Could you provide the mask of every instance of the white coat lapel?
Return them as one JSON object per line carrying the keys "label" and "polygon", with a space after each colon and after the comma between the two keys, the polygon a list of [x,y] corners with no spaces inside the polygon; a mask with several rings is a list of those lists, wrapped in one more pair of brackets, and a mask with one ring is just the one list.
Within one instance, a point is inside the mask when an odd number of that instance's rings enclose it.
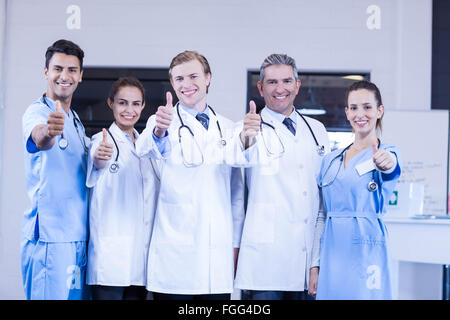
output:
{"label": "white coat lapel", "polygon": [[200,136],[204,131],[205,130],[202,124],[192,115],[189,112],[185,111],[180,105],[179,109],[180,113],[180,116],[186,126],[187,126],[191,129],[195,136],[199,135]]}
{"label": "white coat lapel", "polygon": [[307,125],[301,116],[295,111],[294,110],[296,117],[296,137],[308,137],[308,135],[312,137],[307,126]]}
{"label": "white coat lapel", "polygon": [[[261,115],[264,122],[268,123],[274,127],[277,134],[279,135],[280,139],[284,140],[285,136],[290,137],[294,137],[284,124],[277,119],[266,109],[268,107],[266,107],[261,111]],[[268,130],[273,130],[270,128],[268,128]]]}
{"label": "white coat lapel", "polygon": [[[115,122],[113,122],[113,123],[110,127],[110,131],[116,141],[117,145],[117,147],[121,150],[131,150],[131,152],[137,156],[138,156],[134,147],[130,141],[128,139],[123,131],[119,128]],[[135,128],[134,131],[136,131]]]}
{"label": "white coat lapel", "polygon": [[211,127],[216,120],[210,109],[208,113],[209,121],[208,131],[206,131],[201,122],[188,112],[184,110],[180,106],[180,115],[185,125],[189,127],[192,131],[194,135],[194,138],[203,151],[206,143],[207,143],[209,135],[215,131]]}
{"label": "white coat lapel", "polygon": [[[210,108],[209,111],[208,115],[210,120],[209,121],[208,134],[210,139],[214,139],[214,142],[216,139],[219,144],[220,138],[220,132],[217,125],[218,121],[220,126],[220,120],[219,122],[218,116],[214,115]],[[223,130],[222,126],[221,129],[222,130]]]}
{"label": "white coat lapel", "polygon": [[[305,116],[305,120],[296,112],[297,116],[296,118],[297,132],[296,136],[300,142],[301,140],[303,145],[308,145],[314,150],[317,155],[317,146],[313,136],[306,122],[308,120]],[[313,130],[313,126],[309,123],[308,123],[311,128],[311,130]],[[315,136],[317,140],[317,138],[319,137]]]}
{"label": "white coat lapel", "polygon": [[212,163],[221,164],[225,161],[225,156],[227,141],[224,145],[222,142],[222,138],[226,141],[226,126],[225,121],[221,122],[218,115],[215,115],[209,108],[209,126],[205,141],[204,149],[205,151],[205,158],[211,160]]}

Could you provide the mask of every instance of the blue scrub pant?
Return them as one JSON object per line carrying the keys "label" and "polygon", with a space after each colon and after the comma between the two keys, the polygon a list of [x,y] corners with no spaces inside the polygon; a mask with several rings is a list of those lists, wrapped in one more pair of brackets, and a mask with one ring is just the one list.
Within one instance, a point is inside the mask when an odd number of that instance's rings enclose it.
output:
{"label": "blue scrub pant", "polygon": [[90,298],[88,287],[85,283],[86,276],[87,256],[87,241],[55,243],[24,239],[21,245],[21,258],[23,283],[26,297],[29,300],[82,300]]}
{"label": "blue scrub pant", "polygon": [[308,295],[307,291],[274,291],[252,290],[242,290],[242,297],[241,295],[242,300],[315,300],[314,298]]}

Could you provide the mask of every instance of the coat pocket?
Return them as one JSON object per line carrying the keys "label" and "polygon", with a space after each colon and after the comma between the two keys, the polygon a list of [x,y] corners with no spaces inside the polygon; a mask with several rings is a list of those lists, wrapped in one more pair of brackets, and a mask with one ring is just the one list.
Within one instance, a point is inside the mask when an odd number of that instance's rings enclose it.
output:
{"label": "coat pocket", "polygon": [[156,242],[160,243],[171,244],[190,245],[194,245],[194,236],[196,232],[197,222],[198,217],[191,204],[173,204],[160,201],[158,209],[158,215],[153,236]]}
{"label": "coat pocket", "polygon": [[275,205],[271,204],[263,203],[254,203],[252,207],[247,210],[248,214],[246,217],[243,234],[243,243],[270,244],[274,242],[275,228],[275,217],[277,209]]}
{"label": "coat pocket", "polygon": [[107,284],[114,284],[121,283],[128,284],[131,280],[132,252],[133,245],[132,241],[132,237],[115,236],[113,237],[101,237],[98,242],[99,246],[98,255],[96,258],[98,262],[100,275],[99,278]]}

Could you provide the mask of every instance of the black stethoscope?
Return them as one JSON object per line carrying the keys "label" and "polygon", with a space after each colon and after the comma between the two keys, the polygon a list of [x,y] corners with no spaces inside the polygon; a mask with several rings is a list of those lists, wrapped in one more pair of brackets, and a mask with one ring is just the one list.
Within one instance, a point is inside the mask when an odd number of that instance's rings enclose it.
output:
{"label": "black stethoscope", "polygon": [[[345,148],[337,155],[331,160],[327,168],[322,176],[322,178],[320,182],[319,183],[319,187],[325,187],[331,185],[335,180],[341,168],[342,164],[344,160],[344,153],[354,144],[352,143]],[[334,177],[330,182],[323,184],[323,177],[325,177],[331,167],[333,163],[337,158],[340,158],[340,162],[339,167]],[[370,182],[368,183],[367,187],[368,191],[373,192],[377,190],[378,189],[378,185],[375,181],[375,170],[376,169],[372,170],[372,178]],[[378,141],[378,149],[380,145],[380,141]]]}
{"label": "black stethoscope", "polygon": [[117,151],[116,156],[114,162],[110,165],[109,170],[112,173],[117,173],[120,167],[118,163],[119,153],[120,152],[119,149],[118,145],[114,137],[111,133],[109,129],[106,129],[108,133],[111,137],[115,146],[115,147]]}
{"label": "black stethoscope", "polygon": [[[318,140],[317,140],[313,131],[309,124],[302,114],[294,107],[295,112],[301,117],[306,124],[315,142],[317,149],[317,154],[318,152],[319,156],[323,156],[325,154],[325,150],[324,145],[319,145]],[[260,114],[261,120],[261,125],[263,124],[270,127],[272,129],[276,132],[275,127],[272,125],[264,121]],[[284,145],[282,144],[283,149],[284,151]],[[281,144],[282,143],[281,141],[280,139]]]}
{"label": "black stethoscope", "polygon": [[[80,120],[72,109],[70,108],[73,118],[73,122],[83,147],[86,154],[88,151],[87,147],[84,140],[80,135],[79,130],[79,128],[77,122],[82,126],[82,124]],[[61,150],[65,150],[68,147],[69,143],[67,139],[65,138],[63,133],[61,133],[61,137],[58,142],[58,145]],[[42,99],[45,105],[52,110],[50,106],[46,100],[46,94],[44,93],[42,97]]]}
{"label": "black stethoscope", "polygon": [[[194,134],[190,127],[185,124],[180,114],[179,107],[179,102],[177,102],[176,106],[177,114],[181,124],[178,130],[178,135],[180,143],[181,141],[181,130],[184,128],[188,130],[192,137],[194,137]],[[220,143],[221,147],[226,145],[226,141],[223,137],[222,131],[218,120],[215,112],[212,108],[211,106],[207,105],[207,106],[211,111],[216,118],[216,122],[217,126],[220,136]]]}

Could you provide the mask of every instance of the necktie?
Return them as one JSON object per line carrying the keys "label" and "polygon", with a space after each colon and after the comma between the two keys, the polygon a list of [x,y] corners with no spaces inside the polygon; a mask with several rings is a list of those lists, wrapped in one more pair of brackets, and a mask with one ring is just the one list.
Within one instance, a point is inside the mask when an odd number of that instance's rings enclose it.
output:
{"label": "necktie", "polygon": [[207,114],[203,113],[199,113],[196,115],[196,119],[204,126],[206,130],[208,130],[209,122],[209,118]]}
{"label": "necktie", "polygon": [[295,136],[296,132],[296,130],[293,124],[293,122],[290,118],[286,117],[283,121],[282,123],[286,126],[291,133]]}

